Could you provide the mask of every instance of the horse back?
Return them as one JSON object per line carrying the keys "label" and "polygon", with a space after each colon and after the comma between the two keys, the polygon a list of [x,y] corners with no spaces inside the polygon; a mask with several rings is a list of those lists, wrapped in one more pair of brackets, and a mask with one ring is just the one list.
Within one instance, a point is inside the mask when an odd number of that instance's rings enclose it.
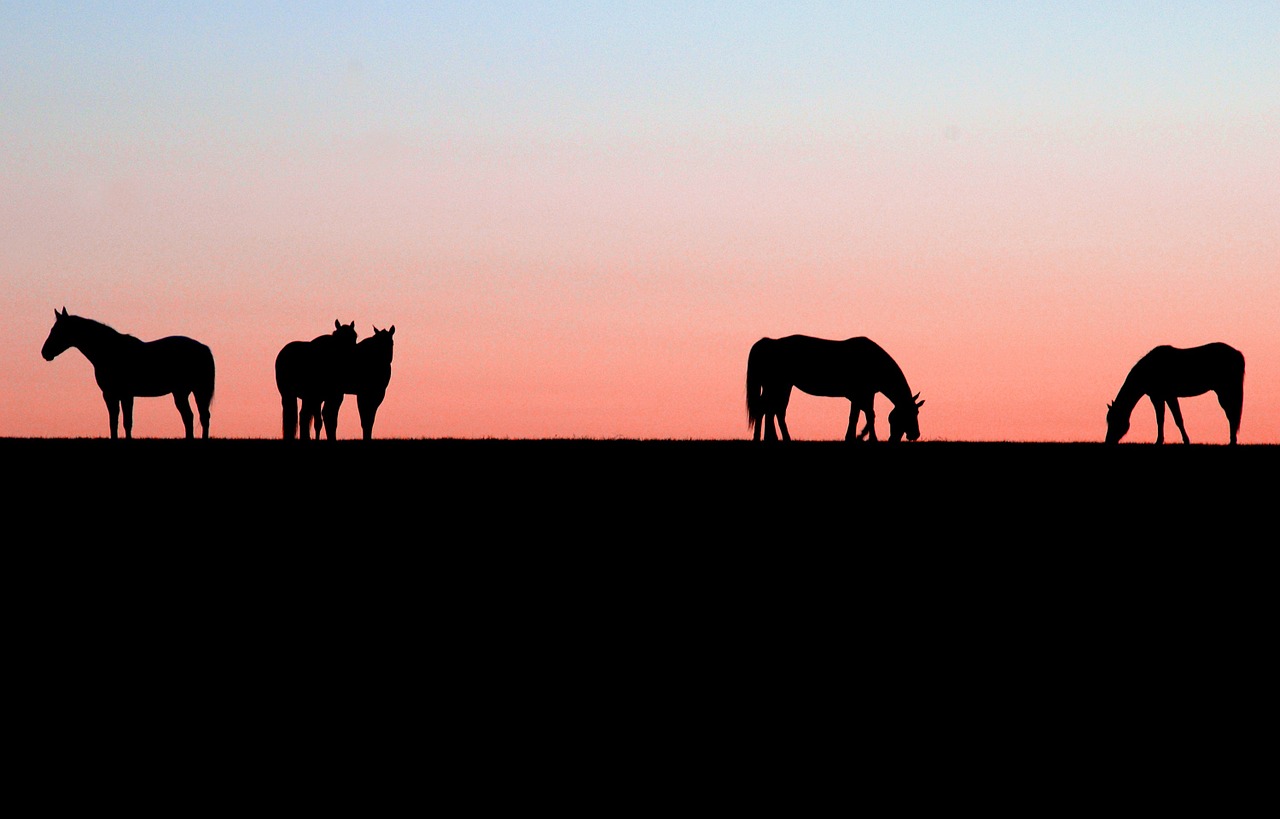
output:
{"label": "horse back", "polygon": [[793,385],[805,392],[816,396],[845,397],[877,388],[883,383],[888,357],[884,350],[872,340],[862,336],[843,339],[828,339],[803,335],[793,335],[777,339],[762,339],[757,345],[763,344],[760,355],[764,362],[763,372]]}
{"label": "horse back", "polygon": [[153,397],[174,393],[212,394],[214,378],[214,362],[211,350],[207,345],[185,336],[169,336],[145,343],[131,336],[124,336],[118,352],[95,365],[96,380],[104,392],[141,397]]}
{"label": "horse back", "polygon": [[1243,381],[1245,366],[1243,354],[1226,343],[1215,342],[1195,347],[1180,348],[1169,345],[1161,345],[1153,349],[1134,366],[1138,376],[1147,386],[1147,393],[1155,395],[1190,397],[1210,391],[1239,389]]}
{"label": "horse back", "polygon": [[278,353],[275,362],[275,372],[277,387],[283,396],[326,398],[342,390],[344,375],[351,365],[352,347],[344,345],[330,334],[307,341],[296,340],[286,343]]}

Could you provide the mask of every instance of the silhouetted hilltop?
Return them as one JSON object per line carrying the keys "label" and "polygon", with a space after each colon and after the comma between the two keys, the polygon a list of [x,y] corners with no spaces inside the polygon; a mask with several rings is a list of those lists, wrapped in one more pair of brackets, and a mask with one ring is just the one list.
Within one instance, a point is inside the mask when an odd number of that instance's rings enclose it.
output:
{"label": "silhouetted hilltop", "polygon": [[1061,537],[1081,537],[1138,548],[1160,532],[1190,538],[1198,525],[1232,526],[1272,516],[1268,481],[1280,460],[1280,446],[1045,444],[982,442],[885,443],[622,440],[397,439],[320,441],[135,439],[127,442],[104,439],[0,439],[0,454],[19,481],[17,508],[29,515],[46,508],[59,520],[79,521],[85,508],[99,508],[124,526],[130,518],[153,518],[155,524],[135,527],[142,538],[165,526],[223,528],[285,542],[313,539],[325,544],[343,535],[379,540],[392,537],[426,545],[472,537],[488,542],[615,543],[653,537],[656,546],[675,542],[752,544],[769,532],[794,544],[812,541],[860,550],[888,535],[903,548],[936,547],[939,539],[1056,544]]}
{"label": "silhouetted hilltop", "polygon": [[[506,440],[103,440],[0,440],[11,481],[11,576],[22,594],[23,638],[42,683],[71,703],[84,696],[84,666],[131,670],[93,683],[95,693],[173,714],[162,698],[225,704],[243,722],[280,724],[280,702],[306,727],[333,701],[359,691],[359,708],[386,725],[439,699],[459,737],[488,739],[539,715],[597,722],[603,713],[735,731],[765,703],[809,723],[847,705],[888,705],[895,732],[908,718],[983,721],[1004,714],[1012,729],[1103,714],[1140,701],[1164,717],[1190,695],[1267,678],[1249,672],[1270,598],[1273,491],[1258,477],[1274,474],[1280,446],[929,443],[868,445],[833,442]],[[138,674],[149,671],[166,685],[139,685]]]}

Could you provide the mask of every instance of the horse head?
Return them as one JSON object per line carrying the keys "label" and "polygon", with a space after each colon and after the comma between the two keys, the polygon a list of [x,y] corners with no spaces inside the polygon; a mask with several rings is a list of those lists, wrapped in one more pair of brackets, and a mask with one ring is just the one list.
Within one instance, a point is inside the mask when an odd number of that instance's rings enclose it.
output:
{"label": "horse head", "polygon": [[900,441],[904,436],[909,441],[916,441],[921,435],[918,422],[918,416],[919,410],[925,402],[919,399],[919,392],[912,396],[910,401],[895,405],[889,414],[890,436],[889,441]]}
{"label": "horse head", "polygon": [[1113,403],[1107,403],[1107,429],[1105,442],[1109,444],[1118,443],[1128,431],[1130,427],[1130,416],[1116,409]]}
{"label": "horse head", "polygon": [[343,346],[355,346],[357,338],[357,333],[354,320],[349,324],[343,325],[339,320],[335,319],[335,329],[332,334]]}
{"label": "horse head", "polygon": [[68,316],[65,305],[61,312],[55,309],[55,321],[41,350],[42,357],[47,361],[51,361],[71,346],[73,342],[70,333],[70,321],[64,321]]}
{"label": "horse head", "polygon": [[395,331],[395,326],[391,325],[388,329],[380,329],[373,325],[374,335],[366,339],[366,341],[375,341],[378,348],[384,351],[386,359],[390,361],[392,357],[393,347],[393,338]]}

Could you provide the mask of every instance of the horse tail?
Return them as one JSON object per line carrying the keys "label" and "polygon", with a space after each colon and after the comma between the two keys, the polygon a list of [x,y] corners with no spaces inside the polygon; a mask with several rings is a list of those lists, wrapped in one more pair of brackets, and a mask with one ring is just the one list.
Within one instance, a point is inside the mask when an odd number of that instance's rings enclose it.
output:
{"label": "horse tail", "polygon": [[752,346],[749,353],[746,374],[746,406],[748,422],[748,426],[754,433],[761,423],[764,415],[763,398],[763,380],[761,374],[764,364],[765,353],[764,346],[765,339],[761,339]]}
{"label": "horse tail", "polygon": [[216,370],[215,359],[210,348],[208,355],[208,397],[211,404],[215,394],[216,380]]}

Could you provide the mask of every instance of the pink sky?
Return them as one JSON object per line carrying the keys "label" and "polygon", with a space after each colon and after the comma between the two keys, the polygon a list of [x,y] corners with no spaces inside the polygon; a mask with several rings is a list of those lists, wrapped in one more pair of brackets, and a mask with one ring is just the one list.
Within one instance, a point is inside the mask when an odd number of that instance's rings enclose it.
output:
{"label": "pink sky", "polygon": [[[699,40],[720,26],[659,28],[654,41],[688,70],[673,74],[625,35],[597,54],[592,33],[548,24],[549,40],[471,42],[441,21],[429,31],[454,47],[452,63],[420,65],[390,45],[394,25],[346,41],[342,25],[303,37],[299,67],[270,71],[244,50],[210,75],[132,30],[134,52],[57,54],[58,21],[22,21],[37,42],[0,41],[22,73],[2,87],[11,114],[0,128],[0,291],[9,315],[0,337],[0,437],[106,437],[107,415],[87,361],[74,350],[48,363],[38,353],[59,308],[145,339],[189,334],[212,347],[219,371],[212,425],[214,437],[277,438],[281,414],[271,366],[280,346],[355,320],[360,337],[396,325],[394,373],[375,431],[378,438],[747,438],[743,385],[748,348],[762,335],[870,336],[895,358],[925,402],[921,440],[1102,441],[1105,411],[1131,366],[1153,346],[1229,342],[1247,357],[1241,444],[1280,442],[1280,61],[1257,31],[1275,11],[1232,6],[1199,19],[1144,19],[1129,40],[1112,42],[1106,22],[1027,20],[988,50],[972,17],[983,6],[958,4],[956,26],[916,29],[908,18],[871,21],[919,52],[916,61],[843,51],[814,36],[842,20],[736,20],[770,70],[735,63],[737,51]],[[788,419],[795,439],[842,438],[848,402],[795,394]],[[1227,424],[1212,395],[1182,401],[1192,442],[1226,443]],[[137,401],[136,437],[179,437],[183,429],[168,397]],[[1144,400],[1125,441],[1154,441],[1154,414]],[[353,397],[340,418],[340,438],[360,437]],[[1079,35],[1075,46],[1042,36],[1060,22]],[[471,49],[510,56],[511,65],[468,59]],[[565,63],[574,46],[590,50],[595,62]],[[40,17],[36,6],[2,13]]]}

